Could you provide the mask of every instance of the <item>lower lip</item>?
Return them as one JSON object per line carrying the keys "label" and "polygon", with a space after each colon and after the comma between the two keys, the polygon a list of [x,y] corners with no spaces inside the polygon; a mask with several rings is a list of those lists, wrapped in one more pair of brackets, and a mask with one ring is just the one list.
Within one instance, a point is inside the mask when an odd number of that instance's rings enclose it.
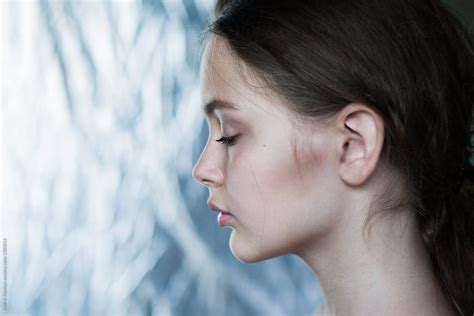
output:
{"label": "lower lip", "polygon": [[230,213],[226,213],[220,212],[217,217],[218,224],[221,226],[229,225],[228,224],[233,218],[233,217]]}

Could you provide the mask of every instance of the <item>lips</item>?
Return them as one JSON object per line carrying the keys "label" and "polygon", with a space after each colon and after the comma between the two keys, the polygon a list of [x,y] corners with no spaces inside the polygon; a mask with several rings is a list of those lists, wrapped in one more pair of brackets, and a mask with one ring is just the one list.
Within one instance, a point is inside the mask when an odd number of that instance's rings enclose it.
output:
{"label": "lips", "polygon": [[212,202],[208,202],[208,205],[209,209],[219,212],[221,212],[227,214],[232,214],[229,212],[227,212],[223,210],[224,209],[216,205]]}

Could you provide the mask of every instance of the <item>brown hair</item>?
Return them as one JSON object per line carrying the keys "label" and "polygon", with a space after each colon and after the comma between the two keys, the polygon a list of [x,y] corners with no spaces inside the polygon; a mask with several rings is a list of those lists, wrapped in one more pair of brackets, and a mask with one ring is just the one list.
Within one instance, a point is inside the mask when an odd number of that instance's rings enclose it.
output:
{"label": "brown hair", "polygon": [[215,7],[214,18],[206,31],[225,39],[233,53],[260,76],[268,86],[287,99],[292,110],[302,117],[321,117],[333,115],[351,102],[358,101],[370,106],[383,118],[385,126],[384,144],[381,157],[397,170],[403,179],[403,190],[394,186],[377,200],[385,214],[407,205],[414,211],[436,275],[445,294],[460,315],[474,315],[474,190],[472,168],[470,162],[473,106],[474,102],[474,44],[471,36],[459,20],[437,0],[326,0],[274,1],[218,0]]}

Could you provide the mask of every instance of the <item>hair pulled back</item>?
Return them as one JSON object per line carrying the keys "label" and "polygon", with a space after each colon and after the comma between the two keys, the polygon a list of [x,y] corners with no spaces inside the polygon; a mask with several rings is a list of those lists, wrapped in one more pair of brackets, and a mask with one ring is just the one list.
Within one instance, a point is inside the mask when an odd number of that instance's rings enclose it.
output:
{"label": "hair pulled back", "polygon": [[351,102],[361,102],[369,106],[383,118],[385,126],[384,145],[381,156],[403,176],[403,194],[388,194],[389,200],[381,201],[383,213],[394,211],[402,205],[409,205],[414,212],[440,286],[459,315],[470,316],[474,314],[474,184],[471,164],[474,92],[474,46],[472,37],[455,15],[436,0],[292,0],[282,1],[218,0],[215,7],[214,18],[206,31],[225,39],[231,49],[242,61],[259,75],[269,87],[287,99],[292,110],[302,117],[319,118],[335,114]]}

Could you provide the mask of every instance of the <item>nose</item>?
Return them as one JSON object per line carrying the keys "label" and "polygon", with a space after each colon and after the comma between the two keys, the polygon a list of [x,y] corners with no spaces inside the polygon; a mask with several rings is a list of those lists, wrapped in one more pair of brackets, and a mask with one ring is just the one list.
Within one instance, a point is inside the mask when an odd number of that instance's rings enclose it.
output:
{"label": "nose", "polygon": [[224,177],[221,169],[219,166],[219,160],[218,153],[213,153],[205,148],[199,159],[194,166],[192,171],[192,175],[195,180],[205,186],[210,187],[217,187],[222,185],[224,181]]}

